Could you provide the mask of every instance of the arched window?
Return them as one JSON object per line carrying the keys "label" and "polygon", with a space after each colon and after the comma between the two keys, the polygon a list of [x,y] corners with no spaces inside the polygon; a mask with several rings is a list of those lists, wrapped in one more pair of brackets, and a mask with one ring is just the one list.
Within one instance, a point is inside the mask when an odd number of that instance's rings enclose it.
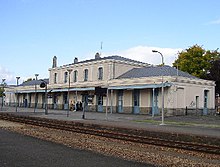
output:
{"label": "arched window", "polygon": [[58,83],[57,82],[57,73],[54,73],[54,84]]}
{"label": "arched window", "polygon": [[65,72],[64,75],[64,83],[67,83],[68,73],[69,72]]}
{"label": "arched window", "polygon": [[84,81],[88,81],[88,69],[85,69],[84,72]]}
{"label": "arched window", "polygon": [[103,69],[104,68],[100,67],[98,69],[98,80],[103,80]]}
{"label": "arched window", "polygon": [[77,82],[78,72],[79,71],[75,70],[73,76],[74,74],[74,79],[73,77],[74,80],[72,81]]}

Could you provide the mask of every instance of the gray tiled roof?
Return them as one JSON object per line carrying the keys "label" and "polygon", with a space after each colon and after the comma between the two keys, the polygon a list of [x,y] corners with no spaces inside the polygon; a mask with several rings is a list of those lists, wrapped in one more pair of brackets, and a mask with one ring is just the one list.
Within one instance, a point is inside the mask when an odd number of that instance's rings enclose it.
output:
{"label": "gray tiled roof", "polygon": [[[40,85],[42,82],[42,80],[40,79],[38,80],[33,80],[25,82],[24,82],[18,86],[30,86],[35,85],[36,82],[36,85]],[[47,81],[47,85],[49,83],[49,79],[43,79],[46,83]]]}
{"label": "gray tiled roof", "polygon": [[[97,59],[93,58],[95,59],[83,60],[85,61],[79,61],[76,63],[67,64],[67,65],[71,65],[75,64],[84,63],[91,62],[99,60],[108,60],[109,59],[122,61],[126,61],[134,63],[138,63],[149,64],[147,63],[143,63],[145,62],[138,61],[123,57],[115,55],[112,56],[102,57],[101,57]],[[65,64],[64,66],[66,66]]]}
{"label": "gray tiled roof", "polygon": [[[118,77],[117,79],[128,78],[134,78],[147,77],[162,76],[177,76],[177,69],[174,68],[166,65],[164,66],[152,66],[141,68],[134,68]],[[178,70],[178,76],[180,76],[190,78],[196,79],[197,77],[191,75],[185,72]]]}

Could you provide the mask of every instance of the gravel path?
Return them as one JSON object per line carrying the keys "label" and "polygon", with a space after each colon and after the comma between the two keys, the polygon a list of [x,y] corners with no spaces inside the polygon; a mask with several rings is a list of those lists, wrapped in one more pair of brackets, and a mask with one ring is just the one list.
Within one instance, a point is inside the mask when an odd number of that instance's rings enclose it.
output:
{"label": "gravel path", "polygon": [[[59,130],[45,128],[34,126],[27,125],[23,125],[16,123],[9,123],[1,120],[0,125],[0,129],[1,128],[17,132],[23,134],[35,137],[41,139],[63,144],[69,147],[77,148],[85,150],[89,150],[106,155],[112,156],[134,161],[141,162],[148,164],[152,164],[158,166],[179,166],[177,167],[185,166],[190,167],[188,166],[215,167],[220,167],[220,155],[205,154],[196,152],[174,149],[163,147],[154,146],[146,144],[127,142],[119,140],[106,138],[90,135],[70,132]],[[5,122],[5,126],[3,126],[3,122]]]}

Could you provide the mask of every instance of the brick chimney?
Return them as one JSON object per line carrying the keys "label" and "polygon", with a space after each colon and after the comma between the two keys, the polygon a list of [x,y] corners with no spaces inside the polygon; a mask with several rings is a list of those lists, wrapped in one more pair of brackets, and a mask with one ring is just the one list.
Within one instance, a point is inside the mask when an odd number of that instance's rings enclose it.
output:
{"label": "brick chimney", "polygon": [[58,67],[57,66],[57,57],[55,56],[53,57],[53,61],[52,68]]}
{"label": "brick chimney", "polygon": [[74,59],[74,64],[78,63],[78,58],[76,56]]}

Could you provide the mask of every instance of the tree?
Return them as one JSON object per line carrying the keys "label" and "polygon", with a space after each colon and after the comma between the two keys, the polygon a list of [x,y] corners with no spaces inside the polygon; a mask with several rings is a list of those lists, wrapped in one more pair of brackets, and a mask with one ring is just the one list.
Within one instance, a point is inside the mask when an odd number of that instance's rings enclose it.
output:
{"label": "tree", "polygon": [[0,87],[0,97],[5,96],[5,92],[4,94],[5,89],[4,89],[7,85],[5,82],[1,84]]}
{"label": "tree", "polygon": [[23,81],[23,83],[28,82],[33,80],[35,79],[29,78],[25,81]]}
{"label": "tree", "polygon": [[207,73],[209,72],[212,65],[211,62],[220,58],[220,56],[218,50],[218,49],[213,51],[207,50],[207,51],[201,46],[197,45],[193,45],[193,46],[183,51],[178,53],[178,58],[173,64],[174,67],[177,67],[181,70],[189,73],[190,74],[203,79],[207,79]]}
{"label": "tree", "polygon": [[216,83],[216,93],[220,94],[220,59],[218,59],[211,62],[211,67],[208,73],[207,72],[207,77],[205,78],[212,80],[214,80]]}
{"label": "tree", "polygon": [[177,68],[183,71],[187,72],[190,74],[200,78],[204,78],[205,74],[205,71],[209,68],[210,64],[206,61],[207,57],[205,54],[206,52],[201,46],[195,45],[191,47],[178,53],[178,58],[173,64],[174,67],[179,67]]}
{"label": "tree", "polygon": [[178,53],[178,58],[173,64],[174,67],[178,67],[178,69],[179,69],[197,77],[204,79],[211,80],[215,81],[216,85],[215,89],[216,93],[220,94],[220,51],[219,53],[217,49],[213,51],[207,50],[207,51],[200,46],[199,45],[195,45],[183,51]]}
{"label": "tree", "polygon": [[0,87],[0,97],[4,96],[4,91],[3,87]]}

